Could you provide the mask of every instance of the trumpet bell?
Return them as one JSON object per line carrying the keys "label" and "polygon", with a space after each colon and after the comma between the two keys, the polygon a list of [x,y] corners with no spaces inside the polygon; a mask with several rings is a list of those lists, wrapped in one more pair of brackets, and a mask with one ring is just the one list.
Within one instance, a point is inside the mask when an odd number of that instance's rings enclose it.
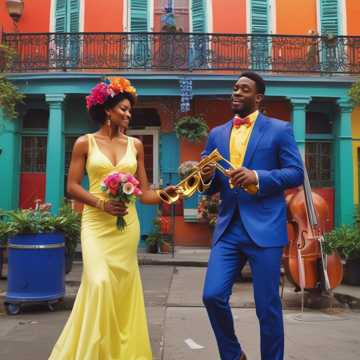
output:
{"label": "trumpet bell", "polygon": [[[178,200],[180,196],[189,197],[193,195],[197,191],[201,190],[201,175],[200,173],[205,166],[212,163],[216,163],[216,168],[226,176],[229,176],[228,171],[229,169],[233,169],[234,167],[230,162],[223,157],[217,149],[215,149],[207,156],[200,161],[195,167],[193,171],[176,185],[177,188],[176,195],[169,194],[164,190],[160,190],[159,193],[161,200],[168,204],[172,204]],[[245,188],[246,191],[252,194],[254,194],[258,191],[256,185],[250,185]],[[218,163],[223,160],[229,167],[227,170]]]}

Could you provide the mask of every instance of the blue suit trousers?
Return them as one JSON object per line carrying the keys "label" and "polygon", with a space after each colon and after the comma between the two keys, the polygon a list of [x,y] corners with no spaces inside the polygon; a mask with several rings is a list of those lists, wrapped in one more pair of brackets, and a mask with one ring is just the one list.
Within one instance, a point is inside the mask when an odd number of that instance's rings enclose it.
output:
{"label": "blue suit trousers", "polygon": [[260,247],[254,243],[245,230],[239,214],[236,214],[227,229],[213,247],[210,255],[203,293],[203,299],[217,342],[221,360],[239,360],[242,352],[241,346],[235,334],[233,318],[229,304],[229,300],[234,282],[245,262],[248,261],[252,272],[253,286],[256,311],[260,326],[261,360],[283,360],[284,348],[284,336],[281,300],[279,294],[280,266],[283,247]]}

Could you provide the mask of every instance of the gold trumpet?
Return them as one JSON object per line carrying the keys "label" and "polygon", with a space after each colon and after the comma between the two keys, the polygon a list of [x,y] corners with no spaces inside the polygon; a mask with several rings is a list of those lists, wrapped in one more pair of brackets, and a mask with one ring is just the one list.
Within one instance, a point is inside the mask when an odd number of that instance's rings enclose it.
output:
{"label": "gold trumpet", "polygon": [[[201,170],[207,165],[211,163],[215,163],[216,168],[222,173],[226,176],[230,176],[228,174],[229,169],[226,169],[217,162],[224,161],[229,165],[231,169],[235,169],[233,165],[221,155],[217,148],[207,156],[200,161],[191,172],[191,173],[182,180],[176,185],[176,194],[174,195],[168,193],[164,190],[159,190],[158,194],[160,195],[161,200],[168,204],[171,204],[175,202],[179,199],[180,195],[184,197],[190,197],[197,191],[201,191],[202,185]],[[245,188],[245,190],[251,193],[256,193],[258,188],[254,185],[249,185],[251,186]]]}

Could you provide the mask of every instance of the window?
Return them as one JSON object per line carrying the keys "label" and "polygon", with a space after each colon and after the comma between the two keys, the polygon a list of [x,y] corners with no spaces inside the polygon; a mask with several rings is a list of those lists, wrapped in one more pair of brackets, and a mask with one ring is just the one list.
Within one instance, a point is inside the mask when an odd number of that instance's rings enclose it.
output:
{"label": "window", "polygon": [[46,172],[46,165],[47,143],[47,138],[44,136],[22,136],[22,151],[21,172]]}
{"label": "window", "polygon": [[315,187],[329,187],[333,186],[332,177],[332,163],[331,159],[332,149],[332,143],[324,141],[322,142],[316,142],[308,141],[305,146],[305,161],[311,185]]}
{"label": "window", "polygon": [[189,32],[189,0],[154,0],[154,32],[160,32],[162,28],[161,18],[166,14],[165,9],[170,7],[173,9],[173,13],[175,17],[176,28],[180,29],[184,32]]}
{"label": "window", "polygon": [[306,115],[306,133],[309,134],[332,134],[332,122],[330,119],[328,114],[317,112],[307,112]]}
{"label": "window", "polygon": [[46,109],[28,109],[23,117],[23,129],[48,130],[48,125],[49,111]]}

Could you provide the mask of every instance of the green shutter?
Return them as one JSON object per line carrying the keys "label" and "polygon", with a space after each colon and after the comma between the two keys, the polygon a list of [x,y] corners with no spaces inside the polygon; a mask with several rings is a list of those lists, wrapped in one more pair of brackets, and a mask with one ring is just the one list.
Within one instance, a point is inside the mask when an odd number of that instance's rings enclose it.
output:
{"label": "green shutter", "polygon": [[269,55],[269,46],[267,37],[257,35],[264,34],[268,34],[269,30],[268,9],[269,9],[268,0],[251,0],[251,33],[253,34],[251,38],[251,55],[252,69],[258,71],[266,70],[269,65],[267,60]]}
{"label": "green shutter", "polygon": [[269,32],[268,29],[269,25],[268,16],[268,0],[251,0],[251,32],[255,34],[266,34]]}
{"label": "green shutter", "polygon": [[72,32],[79,32],[80,4],[80,0],[70,0],[70,11],[69,13],[70,21],[69,31]]}
{"label": "green shutter", "polygon": [[80,0],[56,0],[55,17],[55,32],[79,32],[80,8]]}
{"label": "green shutter", "polygon": [[130,5],[130,12],[131,16],[130,27],[131,32],[145,32],[149,31],[148,14],[149,4],[149,0],[131,0]]}
{"label": "green shutter", "polygon": [[326,35],[324,34],[328,34],[339,35],[339,10],[338,12],[339,7],[338,0],[321,0],[320,3],[321,28],[321,34]]}
{"label": "green shutter", "polygon": [[58,32],[66,32],[66,22],[67,24],[66,18],[67,0],[57,0],[56,4],[55,19],[55,31]]}
{"label": "green shutter", "polygon": [[198,32],[203,33],[207,32],[206,25],[206,0],[192,0],[191,6],[192,18],[192,32]]}

